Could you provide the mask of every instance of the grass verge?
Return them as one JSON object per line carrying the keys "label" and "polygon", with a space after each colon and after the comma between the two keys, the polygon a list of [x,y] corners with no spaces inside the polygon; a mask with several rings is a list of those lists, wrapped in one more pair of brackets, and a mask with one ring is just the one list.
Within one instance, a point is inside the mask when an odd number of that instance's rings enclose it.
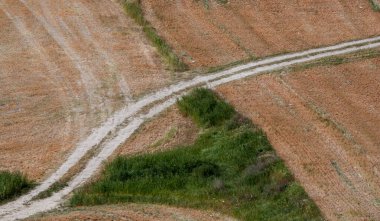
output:
{"label": "grass verge", "polygon": [[33,186],[33,183],[27,179],[24,175],[19,172],[0,171],[0,203],[1,203],[10,199],[25,192]]}
{"label": "grass verge", "polygon": [[168,65],[171,70],[176,71],[183,71],[188,70],[188,66],[184,63],[182,61],[173,51],[171,47],[167,44],[165,40],[158,35],[154,27],[145,19],[141,5],[141,0],[123,0],[123,3],[125,10],[129,16],[133,18],[138,25],[142,26],[144,34],[149,40],[157,49],[159,53],[164,59]]}
{"label": "grass verge", "polygon": [[300,71],[320,66],[333,66],[355,62],[363,60],[375,58],[380,57],[380,50],[376,49],[368,49],[370,50],[366,50],[353,53],[339,56],[336,56],[324,58],[306,63],[295,65],[289,68],[290,70],[295,71]]}
{"label": "grass verge", "polygon": [[228,104],[223,101],[211,91],[206,89],[197,89],[177,102],[182,112],[189,116],[205,129],[193,145],[181,147],[174,150],[131,157],[119,157],[107,165],[100,179],[76,191],[70,202],[72,206],[122,203],[125,202],[165,204],[186,207],[215,210],[245,220],[323,220],[317,207],[297,182],[281,160],[275,154],[263,131],[259,129],[248,120],[240,115]]}

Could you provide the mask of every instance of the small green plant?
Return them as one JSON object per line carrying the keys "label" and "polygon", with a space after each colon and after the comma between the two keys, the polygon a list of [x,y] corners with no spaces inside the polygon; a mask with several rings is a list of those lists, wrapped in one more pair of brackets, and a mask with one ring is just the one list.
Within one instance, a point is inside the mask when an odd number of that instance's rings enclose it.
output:
{"label": "small green plant", "polygon": [[380,12],[380,2],[377,0],[369,0],[372,7],[374,11]]}
{"label": "small green plant", "polygon": [[34,185],[33,184],[33,183],[28,180],[24,175],[19,172],[0,171],[0,202],[2,202],[20,194],[24,192]]}
{"label": "small green plant", "polygon": [[184,63],[182,61],[173,51],[169,45],[168,45],[164,39],[159,36],[153,26],[145,19],[140,0],[124,0],[124,6],[125,10],[130,17],[134,19],[137,24],[143,27],[143,31],[148,39],[157,49],[160,54],[164,59],[173,71],[184,71],[188,69],[188,66]]}

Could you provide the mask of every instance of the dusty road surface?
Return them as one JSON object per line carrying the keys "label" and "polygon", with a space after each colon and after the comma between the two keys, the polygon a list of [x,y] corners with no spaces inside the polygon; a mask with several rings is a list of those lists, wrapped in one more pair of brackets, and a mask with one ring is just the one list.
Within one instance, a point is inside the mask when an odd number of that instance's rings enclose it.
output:
{"label": "dusty road surface", "polygon": [[[28,193],[17,199],[4,205],[0,206],[0,217],[4,220],[12,220],[26,218],[34,214],[57,208],[74,189],[82,185],[98,171],[102,164],[102,162],[112,155],[115,151],[121,145],[147,120],[157,115],[173,105],[182,92],[198,85],[213,87],[233,81],[263,73],[283,69],[293,65],[344,54],[366,50],[380,47],[379,37],[372,38],[338,44],[333,46],[320,48],[289,54],[272,57],[238,66],[227,70],[204,76],[198,76],[191,80],[179,82],[147,95],[134,102],[118,111],[110,117],[99,127],[93,129],[91,134],[77,146],[66,161],[47,179],[42,182],[38,186]],[[40,200],[33,200],[33,198],[43,191],[48,189],[51,185],[65,175],[70,168],[73,167],[86,152],[91,150],[95,147],[98,147],[98,151],[86,164],[83,169],[72,178],[63,189],[56,192],[51,196]]]}
{"label": "dusty road surface", "polygon": [[116,110],[127,104],[136,96],[164,86],[170,81],[170,74],[165,71],[157,54],[144,38],[141,28],[126,16],[118,3],[107,0],[94,1],[82,0],[0,0],[0,153],[0,170],[19,170],[27,174],[30,179],[40,180],[55,170],[66,158],[76,143],[88,135],[92,128],[102,122]]}
{"label": "dusty road surface", "polygon": [[190,1],[186,0],[169,1],[165,0],[141,0],[147,18],[164,38],[174,47],[176,52],[183,57],[185,62],[194,68],[216,66],[251,57],[260,57],[280,53],[302,50],[319,46],[333,44],[351,39],[363,38],[373,35],[380,34],[380,13],[373,11],[368,0],[321,0],[317,1],[309,0],[267,0],[263,1],[241,0],[237,1],[231,0],[225,4],[217,3],[223,1],[211,0]]}
{"label": "dusty road surface", "polygon": [[315,201],[328,220],[380,220],[380,132],[378,128],[380,124],[380,57],[372,59],[334,66],[317,67],[310,69],[293,73],[285,71],[277,74],[263,75],[253,78],[235,82],[220,87],[216,90],[237,108],[237,110],[250,118],[264,129],[277,152],[286,163],[309,194]]}
{"label": "dusty road surface", "polygon": [[69,211],[52,213],[39,217],[31,218],[26,220],[33,221],[58,221],[81,220],[108,220],[106,221],[121,220],[146,221],[171,221],[186,220],[207,221],[211,220],[216,221],[234,221],[235,219],[210,211],[200,211],[192,209],[188,209],[154,205],[149,205],[129,204],[124,206],[120,205],[116,206],[106,206],[84,207],[75,208],[73,211]]}

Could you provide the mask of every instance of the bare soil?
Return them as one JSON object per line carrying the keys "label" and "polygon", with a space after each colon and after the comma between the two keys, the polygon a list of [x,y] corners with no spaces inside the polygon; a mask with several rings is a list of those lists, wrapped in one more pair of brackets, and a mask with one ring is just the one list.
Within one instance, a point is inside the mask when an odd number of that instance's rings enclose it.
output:
{"label": "bare soil", "polygon": [[59,221],[78,220],[116,220],[151,221],[169,221],[188,220],[207,221],[211,220],[220,221],[231,221],[236,220],[217,213],[209,211],[202,211],[191,209],[177,208],[165,206],[151,205],[128,204],[124,206],[107,206],[85,207],[76,208],[72,211],[68,211],[48,214],[42,217],[31,218],[27,220],[44,221],[55,220]]}
{"label": "bare soil", "polygon": [[327,0],[314,1],[310,0],[277,0],[255,1],[250,0],[230,1],[226,4],[221,4],[216,0],[187,1],[183,0],[174,1],[160,0],[143,0],[142,4],[147,18],[158,31],[184,60],[188,64],[193,68],[217,66],[252,57],[260,57],[274,54],[301,50],[318,46],[332,44],[353,39],[362,38],[380,34],[380,13],[373,11],[369,1]]}
{"label": "bare soil", "polygon": [[151,153],[151,152],[167,150],[175,147],[193,144],[198,135],[198,127],[188,118],[182,116],[177,107],[171,107],[159,116],[147,122],[129,139],[117,150],[117,155],[129,155],[141,153]]}
{"label": "bare soil", "polygon": [[51,1],[39,1],[5,0],[0,2],[0,149],[0,170],[21,170],[31,179],[40,180],[56,169],[64,160],[76,143],[82,139],[96,126],[123,105],[127,104],[133,98],[164,86],[171,82],[171,75],[167,72],[155,50],[144,37],[141,28],[125,15],[120,5],[116,2],[104,0],[97,1],[81,0],[69,1],[65,0]]}
{"label": "bare soil", "polygon": [[244,114],[264,129],[269,139],[280,156],[286,163],[309,194],[315,201],[328,220],[380,220],[380,132],[378,128],[380,121],[380,57],[372,59],[334,66],[315,67],[311,69],[290,73],[286,71],[276,74],[263,75],[246,80],[234,82],[218,88],[218,92],[236,107],[238,111]]}

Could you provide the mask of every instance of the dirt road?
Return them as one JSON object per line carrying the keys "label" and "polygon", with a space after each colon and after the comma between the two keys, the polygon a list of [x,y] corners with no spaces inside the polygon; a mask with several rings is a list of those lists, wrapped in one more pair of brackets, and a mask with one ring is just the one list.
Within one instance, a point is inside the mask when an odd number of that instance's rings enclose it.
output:
{"label": "dirt road", "polygon": [[293,71],[284,70],[280,72],[259,76],[221,86],[216,90],[241,113],[248,117],[265,131],[274,148],[321,210],[327,220],[380,220],[380,148],[380,132],[377,127],[380,123],[380,57],[332,65],[321,66]]}
{"label": "dirt road", "polygon": [[[344,54],[367,49],[380,47],[380,37],[344,43],[334,46],[310,50],[302,52],[277,56],[253,62],[224,71],[210,75],[197,77],[192,80],[179,83],[165,88],[144,97],[117,112],[98,128],[93,130],[91,135],[77,146],[68,159],[55,173],[30,193],[12,202],[0,207],[0,213],[3,220],[13,220],[19,218],[24,218],[36,213],[49,210],[60,205],[64,197],[88,180],[97,170],[101,165],[117,148],[120,144],[124,143],[139,126],[146,120],[156,115],[170,106],[176,101],[176,97],[190,88],[195,86],[206,85],[213,87],[246,77],[262,73],[281,69],[293,65],[331,56]],[[45,190],[53,183],[61,177],[73,166],[90,150],[97,145],[99,145],[100,152],[88,162],[84,169],[73,178],[64,189],[45,199],[33,201],[30,200],[39,193]],[[159,101],[161,101],[146,112],[140,112],[145,108]]]}
{"label": "dirt road", "polygon": [[107,0],[94,1],[80,0],[71,1],[63,0],[0,0],[0,134],[0,170],[20,170],[30,178],[39,181],[45,178],[57,169],[72,151],[76,144],[84,139],[91,133],[91,129],[97,127],[117,110],[129,103],[136,97],[162,87],[171,82],[171,74],[167,72],[155,50],[144,37],[142,29],[126,16],[118,3]]}
{"label": "dirt road", "polygon": [[196,1],[180,0],[173,1],[161,0],[141,0],[146,17],[158,31],[160,35],[164,37],[189,66],[195,68],[207,68],[211,66],[217,66],[252,57],[259,57],[288,52],[299,51],[326,45],[334,44],[351,39],[357,39],[380,34],[380,13],[374,11],[371,7],[370,1],[366,0],[275,0],[255,1],[249,0],[229,1],[207,0]]}

